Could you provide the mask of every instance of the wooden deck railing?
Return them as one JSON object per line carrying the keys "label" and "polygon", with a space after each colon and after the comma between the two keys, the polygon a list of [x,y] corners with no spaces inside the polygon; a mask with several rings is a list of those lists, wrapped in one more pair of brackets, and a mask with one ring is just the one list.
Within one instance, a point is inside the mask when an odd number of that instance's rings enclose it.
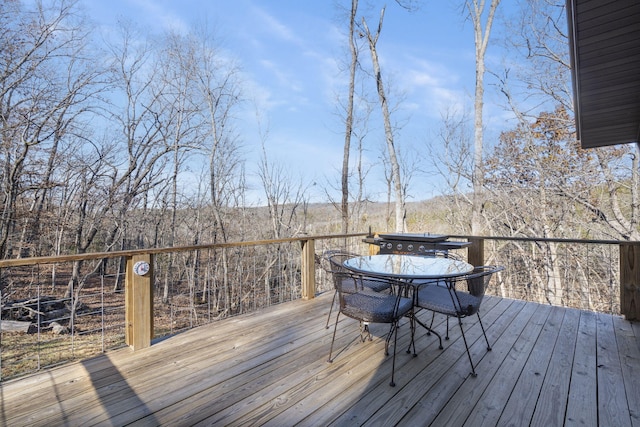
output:
{"label": "wooden deck railing", "polygon": [[620,304],[620,313],[628,320],[640,320],[640,242],[609,240],[572,239],[508,237],[483,237],[464,235],[456,235],[451,238],[465,239],[474,243],[468,247],[468,261],[474,265],[484,265],[486,257],[485,246],[485,241],[509,242],[554,243],[568,245],[609,245],[618,247],[619,259],[619,275],[618,279]]}
{"label": "wooden deck railing", "polygon": [[[0,260],[0,269],[21,266],[62,263],[80,260],[91,260],[122,257],[126,257],[125,288],[125,321],[126,329],[125,338],[126,344],[136,350],[148,347],[153,337],[154,324],[154,257],[160,254],[249,246],[297,242],[301,245],[300,273],[302,298],[313,298],[316,292],[316,258],[317,242],[321,242],[326,248],[329,240],[333,246],[339,246],[349,239],[358,242],[367,233],[357,233],[346,235],[330,235],[310,236],[273,240],[224,243],[165,248],[157,248],[46,257]],[[498,237],[486,237],[458,235],[451,238],[468,240],[474,243],[469,246],[467,256],[470,263],[480,265],[496,260],[496,248],[487,248],[490,243],[502,245],[512,245],[526,243],[538,246],[551,243],[573,246],[585,245],[609,245],[618,247],[619,259],[619,267],[610,271],[618,271],[620,311],[628,320],[640,320],[640,242],[631,242],[596,240],[550,239]],[[587,260],[579,263],[581,269],[591,261]],[[138,267],[148,265],[149,269],[136,269],[136,264]],[[587,280],[591,275],[580,272]],[[364,247],[361,252],[367,252]]]}
{"label": "wooden deck railing", "polygon": [[[301,248],[300,270],[301,282],[301,294],[303,299],[313,298],[316,291],[315,278],[316,274],[315,251],[315,241],[339,241],[334,245],[342,247],[351,239],[364,237],[367,233],[356,233],[344,235],[324,235],[279,239],[209,244],[175,247],[140,249],[108,252],[62,255],[0,260],[0,270],[4,268],[49,264],[58,264],[76,261],[97,260],[125,257],[126,261],[125,278],[125,343],[135,350],[143,349],[150,346],[154,333],[154,299],[153,295],[154,283],[154,256],[161,254],[200,251],[210,249],[236,248],[241,247],[271,245],[300,242]],[[147,268],[138,268],[142,266]]]}

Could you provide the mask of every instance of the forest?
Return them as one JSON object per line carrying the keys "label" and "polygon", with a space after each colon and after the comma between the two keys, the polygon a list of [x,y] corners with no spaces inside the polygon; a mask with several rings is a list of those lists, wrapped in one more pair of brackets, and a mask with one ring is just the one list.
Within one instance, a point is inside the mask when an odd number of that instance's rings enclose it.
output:
{"label": "forest", "polygon": [[[244,97],[239,65],[219,55],[214,34],[195,26],[189,33],[141,34],[134,23],[123,22],[116,37],[99,39],[77,0],[5,1],[0,4],[0,253],[2,259],[292,237],[301,235],[373,230],[417,231],[438,230],[458,234],[517,237],[638,240],[638,154],[635,147],[622,146],[583,150],[575,138],[564,1],[529,0],[521,2],[510,27],[492,36],[493,17],[501,1],[460,0],[461,12],[473,26],[476,37],[476,89],[471,111],[444,110],[436,138],[425,149],[447,188],[430,205],[437,209],[410,211],[407,181],[421,179],[417,165],[401,153],[402,144],[393,121],[394,111],[377,43],[384,35],[385,7],[380,3],[361,12],[357,0],[342,3],[345,55],[345,91],[335,105],[342,113],[343,165],[327,186],[325,203],[311,202],[307,193],[310,184],[288,175],[285,165],[271,161],[265,152],[256,168],[266,204],[254,207],[247,199],[247,164],[240,148],[242,132],[234,121]],[[386,171],[387,201],[375,203],[367,197],[366,184],[370,177],[362,160],[367,140],[361,138],[374,120],[380,120],[385,149],[379,155]],[[517,119],[517,125],[501,133],[496,141],[483,141],[483,94],[486,87],[485,75],[491,77],[492,87],[500,93],[504,110]],[[485,53],[497,44],[512,54],[512,61],[502,69],[486,69]],[[421,2],[396,1],[405,14]],[[77,263],[73,280],[80,280],[80,270],[95,268]],[[541,251],[554,254],[553,242]],[[535,280],[543,283],[547,274],[538,274]],[[559,268],[543,264],[540,269]]]}

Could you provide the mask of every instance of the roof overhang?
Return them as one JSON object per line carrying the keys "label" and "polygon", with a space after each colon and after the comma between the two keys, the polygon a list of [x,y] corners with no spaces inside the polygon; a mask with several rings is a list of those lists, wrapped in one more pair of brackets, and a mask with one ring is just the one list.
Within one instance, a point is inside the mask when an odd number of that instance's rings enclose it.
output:
{"label": "roof overhang", "polygon": [[584,149],[626,143],[638,142],[640,138],[640,0],[566,0],[567,8],[574,102],[577,137]]}

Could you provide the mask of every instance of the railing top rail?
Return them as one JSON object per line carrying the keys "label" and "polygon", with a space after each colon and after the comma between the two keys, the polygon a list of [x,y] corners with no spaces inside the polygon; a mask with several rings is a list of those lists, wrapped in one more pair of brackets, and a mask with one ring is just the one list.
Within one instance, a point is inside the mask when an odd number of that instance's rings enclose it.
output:
{"label": "railing top rail", "polygon": [[640,241],[610,240],[586,239],[556,238],[517,237],[499,236],[482,236],[460,235],[449,235],[450,238],[467,239],[501,240],[510,241],[518,241],[541,242],[571,243],[590,244],[605,244],[618,245],[622,244],[629,245],[640,245]]}
{"label": "railing top rail", "polygon": [[[128,250],[48,256],[0,260],[0,268],[41,264],[49,264],[85,260],[109,258],[147,254],[156,254],[182,252],[206,249],[266,245],[299,241],[361,237],[369,235],[369,233],[360,233],[325,235],[312,235],[278,239],[234,242],[218,243],[172,247],[136,249]],[[640,241],[605,240],[589,239],[547,238],[523,237],[489,236],[454,235],[450,234],[450,238],[463,239],[477,239],[511,241],[548,242],[564,243],[626,245],[640,245]]]}
{"label": "railing top rail", "polygon": [[302,236],[278,239],[234,242],[219,243],[196,245],[174,247],[152,248],[90,253],[61,255],[0,260],[0,268],[31,265],[42,264],[49,264],[85,260],[109,258],[147,254],[156,254],[182,252],[206,249],[223,248],[245,246],[254,246],[302,241],[327,239],[347,238],[365,236],[369,233],[353,233],[350,234]]}

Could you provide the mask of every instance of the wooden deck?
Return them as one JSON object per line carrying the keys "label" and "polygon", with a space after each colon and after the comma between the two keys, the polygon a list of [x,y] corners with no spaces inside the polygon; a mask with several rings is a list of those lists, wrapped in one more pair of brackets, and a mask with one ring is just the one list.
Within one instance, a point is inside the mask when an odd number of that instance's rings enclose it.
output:
{"label": "wooden deck", "polygon": [[473,378],[456,323],[443,351],[437,348],[437,339],[418,329],[418,358],[405,353],[410,329],[405,321],[400,330],[396,370],[396,387],[388,386],[392,358],[384,356],[382,338],[388,327],[381,325],[373,326],[374,342],[357,341],[357,321],[340,319],[337,347],[346,347],[331,364],[326,362],[332,330],[324,327],[331,295],[324,295],[313,300],[287,303],[261,312],[230,319],[173,336],[136,353],[126,348],[95,358],[1,384],[1,425],[18,426],[142,425],[147,426],[235,425],[310,426],[332,425],[477,426],[484,425],[543,426],[580,425],[623,426],[640,425],[640,327],[619,317],[496,298],[485,299],[482,314],[494,351],[486,352],[477,323],[466,321],[479,376]]}

